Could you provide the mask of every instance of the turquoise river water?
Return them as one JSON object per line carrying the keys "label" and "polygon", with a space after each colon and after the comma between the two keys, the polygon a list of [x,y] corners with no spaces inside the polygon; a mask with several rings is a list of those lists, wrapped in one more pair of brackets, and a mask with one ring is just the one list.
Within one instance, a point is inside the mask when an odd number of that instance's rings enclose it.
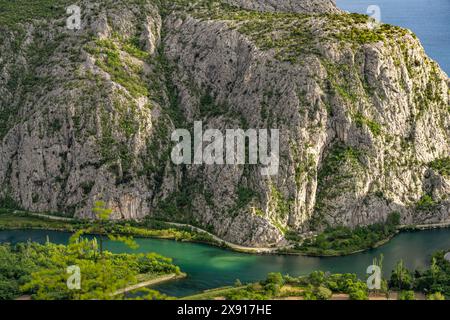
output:
{"label": "turquoise river water", "polygon": [[[174,263],[188,274],[187,278],[162,284],[154,288],[164,293],[175,296],[184,296],[208,289],[222,286],[231,285],[239,278],[243,283],[264,279],[268,272],[279,272],[293,276],[304,275],[316,270],[320,270],[338,273],[357,273],[363,280],[367,267],[372,264],[373,258],[384,254],[384,270],[389,274],[396,262],[402,258],[410,269],[418,269],[427,267],[432,253],[437,250],[450,250],[450,229],[437,229],[428,231],[406,232],[402,233],[383,246],[363,253],[341,257],[313,257],[270,255],[253,255],[239,253],[201,244],[154,239],[136,239],[140,247],[136,250],[131,250],[124,245],[106,240],[106,248],[114,253],[129,252],[155,252],[173,258]],[[0,231],[0,242],[18,243],[30,240],[44,243],[48,237],[51,242],[58,243],[67,243],[70,233],[39,230],[13,230],[11,231]]]}

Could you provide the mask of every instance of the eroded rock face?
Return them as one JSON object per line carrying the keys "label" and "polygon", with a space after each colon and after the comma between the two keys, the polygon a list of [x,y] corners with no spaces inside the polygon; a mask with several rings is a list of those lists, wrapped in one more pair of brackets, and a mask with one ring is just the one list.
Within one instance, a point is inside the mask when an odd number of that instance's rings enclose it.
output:
{"label": "eroded rock face", "polygon": [[[449,177],[433,163],[450,155],[449,80],[436,63],[427,57],[418,39],[410,31],[384,25],[372,30],[368,19],[360,15],[328,14],[339,12],[331,1],[226,1],[242,8],[223,5],[218,1],[198,2],[194,5],[180,0],[159,6],[139,1],[123,5],[107,2],[94,5],[87,2],[80,4],[84,10],[83,29],[76,31],[64,29],[64,18],[24,24],[23,32],[9,30],[0,43],[1,55],[0,101],[1,119],[0,170],[1,196],[28,210],[61,212],[82,217],[91,217],[92,202],[102,197],[114,211],[116,219],[139,219],[146,216],[198,225],[229,241],[252,246],[281,245],[286,231],[300,233],[337,225],[358,226],[383,221],[392,211],[400,212],[403,223],[431,223],[448,221],[450,212]],[[176,128],[192,129],[195,121],[202,121],[205,129],[264,128],[280,130],[280,166],[277,176],[262,176],[260,165],[175,165],[170,161],[171,133]],[[419,205],[424,196],[431,197],[433,206]],[[271,11],[297,12],[301,14],[278,14]]]}
{"label": "eroded rock face", "polygon": [[335,0],[226,0],[227,3],[241,7],[245,9],[263,11],[293,12],[300,13],[335,13],[339,12],[335,4]]}
{"label": "eroded rock face", "polygon": [[[133,5],[128,6],[104,3],[95,5],[86,1],[81,6],[85,17],[80,31],[65,29],[65,14],[40,23],[38,27],[25,23],[23,33],[10,31],[2,41],[2,83],[0,87],[7,90],[0,99],[1,109],[6,118],[3,123],[0,168],[0,180],[2,184],[2,196],[14,199],[22,208],[38,211],[59,211],[78,216],[90,217],[93,202],[100,197],[105,198],[116,213],[116,218],[129,219],[141,218],[149,212],[155,192],[150,186],[160,173],[144,172],[144,167],[158,161],[158,155],[147,156],[149,140],[154,140],[155,127],[164,122],[170,128],[170,121],[160,108],[166,98],[164,89],[160,91],[160,102],[148,98],[150,86],[164,82],[164,75],[154,76],[154,52],[159,43],[159,33],[161,20],[158,9],[149,2],[143,6]],[[144,51],[135,48],[140,36]],[[22,35],[26,36],[25,41],[20,42]],[[18,41],[18,47],[12,47]],[[156,33],[148,32],[150,28]]]}

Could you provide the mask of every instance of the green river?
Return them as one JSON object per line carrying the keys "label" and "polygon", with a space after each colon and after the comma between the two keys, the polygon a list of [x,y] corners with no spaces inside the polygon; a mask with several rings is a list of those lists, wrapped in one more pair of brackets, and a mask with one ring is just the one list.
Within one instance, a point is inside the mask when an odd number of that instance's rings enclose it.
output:
{"label": "green river", "polygon": [[[136,250],[131,250],[124,245],[107,240],[106,248],[114,253],[129,252],[156,252],[165,256],[173,258],[174,263],[181,267],[182,271],[188,274],[187,278],[162,284],[154,288],[169,295],[181,297],[212,288],[235,284],[235,280],[239,279],[244,283],[264,279],[268,272],[279,272],[293,276],[304,275],[316,270],[321,270],[336,273],[355,273],[364,280],[367,267],[372,264],[373,258],[384,254],[384,272],[388,275],[398,260],[403,259],[409,269],[416,269],[428,267],[430,256],[436,250],[450,250],[450,229],[438,229],[433,230],[410,232],[405,232],[400,234],[384,246],[354,255],[341,257],[313,257],[270,255],[256,255],[237,253],[206,245],[201,244],[152,239],[135,239],[140,247]],[[0,231],[0,242],[18,243],[30,240],[44,243],[48,237],[51,242],[58,243],[67,243],[70,233],[39,230],[12,230],[10,231]]]}

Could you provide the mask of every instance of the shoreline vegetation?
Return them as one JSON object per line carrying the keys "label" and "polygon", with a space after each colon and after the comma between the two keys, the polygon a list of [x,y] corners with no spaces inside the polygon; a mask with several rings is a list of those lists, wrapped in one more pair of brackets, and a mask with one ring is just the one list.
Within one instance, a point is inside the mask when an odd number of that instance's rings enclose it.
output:
{"label": "shoreline vegetation", "polygon": [[[388,279],[381,278],[379,289],[369,289],[367,282],[360,279],[354,274],[332,274],[321,271],[315,271],[306,276],[294,277],[277,273],[269,273],[266,279],[258,282],[243,284],[237,279],[234,286],[229,286],[207,290],[196,294],[179,298],[181,300],[443,300],[450,298],[450,263],[444,259],[444,251],[439,251],[432,255],[430,269],[410,271],[404,266],[403,261],[399,261]],[[378,259],[373,262],[382,269],[383,265],[383,255]]]}
{"label": "shoreline vegetation", "polygon": [[[111,222],[106,225],[106,231],[119,235],[133,236],[143,238],[152,238],[205,243],[217,246],[225,246],[211,237],[206,232],[202,233],[190,231],[189,228],[171,227],[168,223],[157,221],[148,221],[140,223],[132,221],[128,222]],[[44,230],[67,232],[74,232],[87,227],[91,224],[92,220],[83,220],[47,214],[35,213],[20,210],[0,209],[0,230],[8,230],[29,229]],[[103,233],[96,230],[92,234],[97,235]]]}
{"label": "shoreline vegetation", "polygon": [[[92,211],[95,215],[96,219],[87,224],[79,225],[66,244],[55,244],[50,242],[48,238],[44,244],[29,241],[15,244],[5,243],[0,244],[0,300],[24,299],[45,300],[152,300],[173,299],[147,287],[165,281],[185,277],[180,268],[172,263],[172,259],[155,253],[113,253],[105,250],[103,245],[105,235],[109,240],[121,242],[133,250],[139,247],[132,237],[117,233],[109,228],[112,212],[103,201],[97,201]],[[67,228],[68,219],[54,217],[49,219],[54,223],[60,223]],[[89,240],[83,235],[96,234],[102,235]],[[6,219],[11,223],[17,225],[17,220]]]}
{"label": "shoreline vegetation", "polygon": [[172,263],[172,259],[154,253],[140,254],[130,254],[126,253],[116,254],[106,251],[102,251],[96,238],[91,240],[75,235],[67,245],[59,245],[48,242],[41,244],[32,242],[20,243],[13,245],[0,243],[0,300],[69,300],[154,299],[171,299],[171,298],[147,287],[163,282],[183,278],[187,275],[179,270],[181,269]]}
{"label": "shoreline vegetation", "polygon": [[178,280],[187,277],[186,273],[181,272],[179,273],[173,273],[154,276],[146,277],[145,275],[140,278],[140,280],[138,276],[139,283],[125,287],[114,292],[113,296],[122,295],[122,294],[126,295],[127,293],[135,291],[139,289],[157,285],[167,281]]}
{"label": "shoreline vegetation", "polygon": [[[49,242],[42,244],[29,242],[13,245],[0,243],[0,300],[94,300],[102,299],[107,300],[224,300],[444,300],[450,298],[450,262],[445,259],[445,251],[437,251],[432,255],[429,268],[424,270],[408,270],[401,259],[392,271],[389,279],[381,278],[378,289],[370,289],[367,281],[358,278],[356,274],[348,273],[336,274],[320,271],[314,271],[307,275],[294,277],[276,272],[269,273],[266,279],[256,282],[243,284],[237,279],[233,286],[215,288],[184,297],[170,297],[148,287],[163,282],[183,278],[187,275],[181,272],[178,266],[172,265],[172,260],[154,253],[142,254],[114,254],[101,250],[96,239],[91,240],[75,235],[68,245],[57,245]],[[70,276],[64,271],[74,264],[81,267],[83,280],[78,290],[69,289]],[[383,271],[383,255],[378,259],[374,259],[374,263]]]}
{"label": "shoreline vegetation", "polygon": [[[186,273],[181,272],[179,273],[174,273],[158,275],[141,275],[137,277],[139,282],[136,284],[128,286],[124,288],[118,290],[110,295],[113,297],[124,295],[126,296],[128,294],[143,288],[154,286],[162,283],[174,280],[178,280],[187,277]],[[21,295],[13,300],[32,300],[32,295]]]}
{"label": "shoreline vegetation", "polygon": [[394,212],[389,215],[385,222],[366,226],[359,226],[353,229],[344,226],[330,227],[326,228],[322,233],[320,233],[313,238],[307,238],[297,244],[289,251],[302,253],[311,256],[339,256],[355,254],[369,249],[378,247],[386,243],[399,233],[400,219],[400,214]]}
{"label": "shoreline vegetation", "polygon": [[[392,214],[386,222],[358,228],[352,230],[346,227],[338,227],[325,229],[324,231],[309,238],[300,239],[299,237],[288,235],[291,244],[281,247],[260,248],[256,247],[247,247],[231,243],[223,240],[205,230],[198,227],[186,224],[166,222],[148,219],[138,222],[134,221],[118,222],[109,222],[105,231],[115,234],[143,238],[151,238],[208,244],[214,246],[242,253],[255,254],[301,255],[306,256],[321,257],[344,256],[360,253],[386,244],[401,232],[407,232],[439,228],[450,228],[450,223],[427,224],[421,225],[400,225],[396,214]],[[0,230],[34,229],[67,232],[75,232],[89,226],[92,220],[81,220],[53,214],[36,213],[18,210],[0,208]],[[100,234],[98,230],[94,234]]]}
{"label": "shoreline vegetation", "polygon": [[[33,214],[17,211],[0,210],[0,230],[19,228],[52,228],[59,230],[75,232],[66,245],[52,243],[47,240],[44,244],[29,242],[13,244],[5,243],[0,244],[0,299],[37,300],[131,300],[157,300],[178,299],[151,289],[156,284],[186,277],[179,267],[173,264],[171,259],[155,253],[139,254],[122,253],[116,254],[103,250],[103,234],[113,241],[119,241],[132,248],[137,248],[137,244],[130,235],[140,235],[179,236],[182,231],[173,229],[149,230],[127,224],[112,223],[109,219],[112,211],[100,200],[92,210],[98,219],[89,222],[72,220],[64,217]],[[432,255],[429,269],[409,271],[401,260],[391,272],[390,280],[380,278],[381,284],[376,290],[369,290],[369,284],[355,274],[332,274],[321,271],[314,271],[308,275],[293,277],[272,272],[267,275],[267,279],[254,283],[243,284],[237,279],[234,286],[211,289],[179,299],[186,300],[404,300],[444,300],[450,297],[450,262],[445,259],[445,251],[438,251]],[[364,227],[360,227],[352,231],[342,227],[330,229],[294,249],[329,254],[331,246],[324,247],[322,243],[334,242],[334,248],[352,250],[358,242],[380,244],[380,238],[397,234],[400,228],[398,215],[390,215],[385,223]],[[378,267],[382,275],[383,255],[378,259],[374,259],[372,263]],[[91,240],[82,236],[87,234],[102,235]],[[78,284],[77,291],[70,287]],[[79,270],[73,273],[73,266]],[[79,281],[82,273],[83,281]]]}

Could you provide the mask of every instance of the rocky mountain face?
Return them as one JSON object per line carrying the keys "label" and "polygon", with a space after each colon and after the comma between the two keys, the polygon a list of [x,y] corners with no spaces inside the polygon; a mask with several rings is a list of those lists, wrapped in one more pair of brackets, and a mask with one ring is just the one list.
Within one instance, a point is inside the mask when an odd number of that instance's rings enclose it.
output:
{"label": "rocky mountain face", "polygon": [[261,11],[274,12],[286,12],[305,13],[309,14],[316,13],[323,13],[327,14],[332,13],[336,13],[340,12],[337,8],[334,0],[225,0],[226,3],[243,8],[244,9]]}
{"label": "rocky mountain face", "polygon": [[[80,30],[67,30],[65,8],[73,3],[63,0],[55,4],[24,10],[21,1],[10,3],[10,10],[20,14],[0,14],[0,195],[3,205],[16,206],[29,210],[59,212],[80,217],[92,217],[93,202],[101,198],[114,210],[116,219],[139,219],[148,217],[197,225],[229,241],[246,245],[263,246],[282,244],[287,233],[301,233],[336,225],[357,226],[384,221],[391,212],[399,212],[403,224],[444,222],[450,220],[450,114],[448,77],[426,54],[418,39],[411,31],[388,25],[373,25],[366,16],[343,13],[329,0],[290,1],[238,0],[162,1],[150,0],[78,2],[82,14]],[[259,165],[174,165],[170,157],[172,148],[171,133],[177,128],[193,129],[195,121],[202,121],[204,128],[225,129],[271,128],[280,129],[280,166],[277,176],[262,176]]]}

